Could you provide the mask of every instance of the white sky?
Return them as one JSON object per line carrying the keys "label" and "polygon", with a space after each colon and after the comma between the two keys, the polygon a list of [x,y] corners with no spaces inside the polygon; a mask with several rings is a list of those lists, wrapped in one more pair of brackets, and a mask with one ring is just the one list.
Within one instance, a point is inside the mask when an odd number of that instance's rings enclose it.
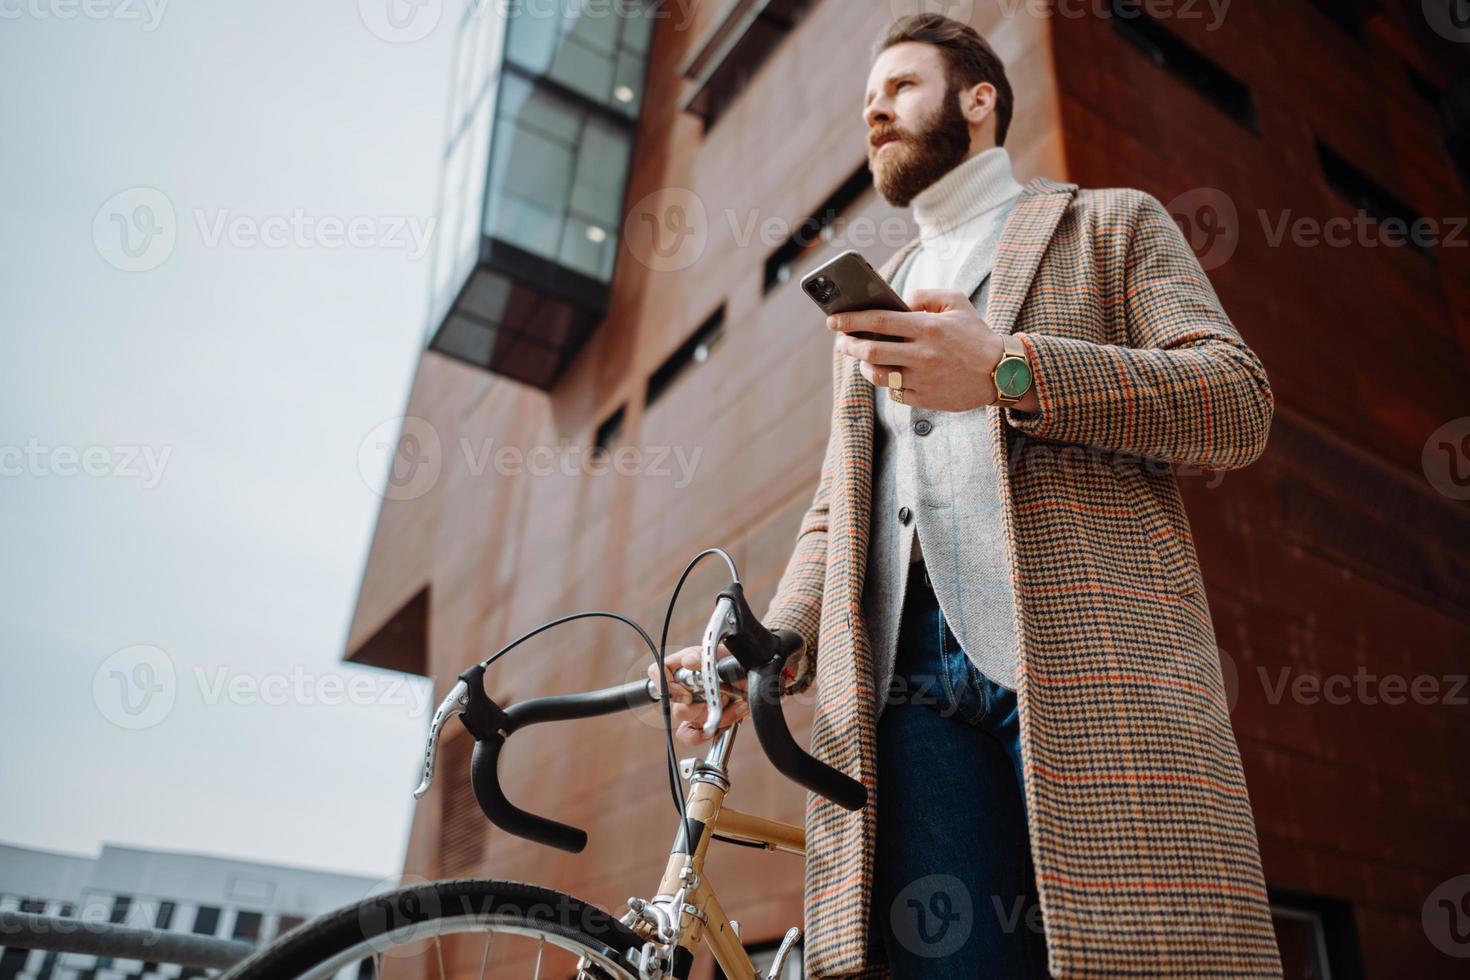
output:
{"label": "white sky", "polygon": [[[433,213],[448,85],[448,52],[460,2],[412,7],[400,0],[0,0],[0,463],[0,841],[91,854],[106,840],[386,876],[400,869],[427,714],[427,681],[396,688],[393,676],[339,662],[379,502],[359,468],[359,446],[375,427],[402,412],[421,343],[429,261],[399,224],[426,225]],[[421,20],[397,29],[383,18],[388,1]],[[354,244],[330,223],[369,219]],[[175,211],[173,250],[167,251],[167,206]],[[250,236],[281,233],[287,240],[266,245]],[[131,222],[129,259],[118,222]]]}

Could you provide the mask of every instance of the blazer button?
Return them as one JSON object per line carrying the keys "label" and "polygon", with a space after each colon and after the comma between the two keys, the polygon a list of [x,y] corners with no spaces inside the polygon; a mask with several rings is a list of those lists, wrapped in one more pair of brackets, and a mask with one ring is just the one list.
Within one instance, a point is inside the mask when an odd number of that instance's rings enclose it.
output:
{"label": "blazer button", "polygon": [[908,525],[912,518],[912,512],[910,508],[906,506],[904,506],[899,509],[897,516],[901,524]]}
{"label": "blazer button", "polygon": [[919,437],[927,436],[933,430],[933,424],[929,419],[917,419],[913,424],[913,430]]}

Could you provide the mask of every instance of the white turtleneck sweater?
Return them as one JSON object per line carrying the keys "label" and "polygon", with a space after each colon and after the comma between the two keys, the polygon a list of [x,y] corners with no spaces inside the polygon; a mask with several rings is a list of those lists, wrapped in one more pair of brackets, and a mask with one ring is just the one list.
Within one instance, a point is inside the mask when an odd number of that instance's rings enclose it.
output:
{"label": "white turtleneck sweater", "polygon": [[1020,194],[1024,188],[1014,179],[1008,151],[1003,147],[993,147],[967,158],[912,199],[912,212],[922,243],[906,280],[906,289],[951,288],[960,265],[981,239],[998,231],[996,219],[1005,205]]}
{"label": "white turtleneck sweater", "polygon": [[[1024,188],[1014,178],[1008,151],[1003,147],[993,147],[967,158],[912,199],[912,216],[918,228],[921,246],[910,261],[911,267],[904,285],[905,292],[915,289],[952,289],[961,265],[983,238],[999,234],[999,219],[1006,211],[1005,206],[1019,196]],[[921,548],[916,535],[910,559],[915,562],[922,560]]]}

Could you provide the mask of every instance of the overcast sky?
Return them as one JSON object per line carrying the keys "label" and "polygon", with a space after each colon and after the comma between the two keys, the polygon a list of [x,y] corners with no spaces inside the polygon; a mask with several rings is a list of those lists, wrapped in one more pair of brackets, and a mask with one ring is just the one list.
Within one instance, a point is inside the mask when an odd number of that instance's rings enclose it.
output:
{"label": "overcast sky", "polygon": [[390,0],[179,0],[2,0],[0,13],[0,427],[0,841],[91,854],[106,840],[386,876],[400,869],[427,713],[428,684],[340,662],[376,513],[382,472],[359,463],[364,438],[403,410],[423,331],[429,260],[423,237],[432,219],[448,87],[448,53],[458,2]]}

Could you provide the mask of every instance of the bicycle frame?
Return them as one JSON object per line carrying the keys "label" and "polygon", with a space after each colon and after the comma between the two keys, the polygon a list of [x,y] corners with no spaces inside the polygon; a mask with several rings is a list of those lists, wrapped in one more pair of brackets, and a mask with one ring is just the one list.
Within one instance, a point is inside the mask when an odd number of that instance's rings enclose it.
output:
{"label": "bicycle frame", "polygon": [[[805,855],[805,828],[723,806],[729,788],[728,761],[739,721],[719,734],[704,759],[683,760],[690,786],[685,802],[689,827],[678,832],[656,895],[649,901],[630,899],[630,910],[622,920],[647,942],[671,942],[672,962],[691,961],[699,942],[707,943],[725,976],[731,980],[763,980],[704,873],[704,860],[714,833],[796,855]],[[788,931],[774,960],[776,969],[781,968],[800,931],[794,927]]]}

